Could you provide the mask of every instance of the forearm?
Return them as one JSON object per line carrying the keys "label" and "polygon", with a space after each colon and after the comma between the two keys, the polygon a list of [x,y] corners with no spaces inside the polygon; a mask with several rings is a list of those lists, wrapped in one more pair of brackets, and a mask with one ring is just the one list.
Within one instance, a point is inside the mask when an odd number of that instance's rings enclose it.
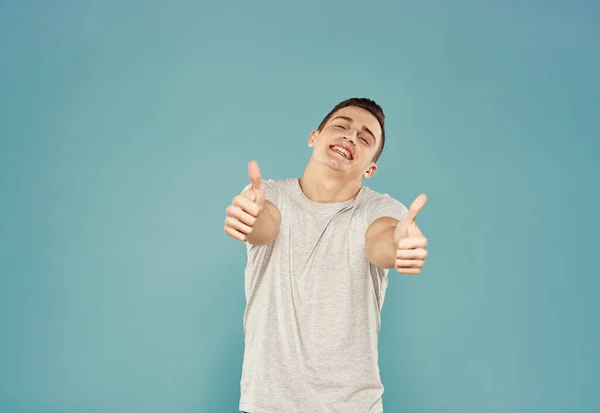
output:
{"label": "forearm", "polygon": [[265,245],[270,243],[275,240],[279,233],[281,218],[280,212],[274,204],[267,200],[255,223],[250,234],[246,237],[246,241],[253,245]]}
{"label": "forearm", "polygon": [[394,268],[395,264],[395,260],[396,248],[394,238],[395,226],[390,226],[375,234],[369,235],[366,240],[365,247],[365,255],[369,262],[381,268],[388,269]]}

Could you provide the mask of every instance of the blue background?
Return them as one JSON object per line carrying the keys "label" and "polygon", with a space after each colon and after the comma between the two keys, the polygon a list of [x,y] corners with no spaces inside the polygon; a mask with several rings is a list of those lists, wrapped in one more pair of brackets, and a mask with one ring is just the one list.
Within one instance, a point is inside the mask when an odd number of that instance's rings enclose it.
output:
{"label": "blue background", "polygon": [[422,191],[430,198],[418,221],[430,241],[428,263],[419,278],[392,274],[384,308],[380,353],[386,412],[476,413],[487,412],[600,412],[598,269],[598,159],[600,123],[600,5],[590,1],[536,1],[322,2],[76,1],[2,1],[0,5],[0,406],[1,412],[237,412],[243,345],[242,331],[244,247],[223,234],[224,208],[248,182],[247,161],[257,159],[265,179],[300,176],[309,158],[308,134],[336,102],[352,96],[369,96],[384,105],[388,137],[378,173],[366,185],[394,196],[407,205]]}

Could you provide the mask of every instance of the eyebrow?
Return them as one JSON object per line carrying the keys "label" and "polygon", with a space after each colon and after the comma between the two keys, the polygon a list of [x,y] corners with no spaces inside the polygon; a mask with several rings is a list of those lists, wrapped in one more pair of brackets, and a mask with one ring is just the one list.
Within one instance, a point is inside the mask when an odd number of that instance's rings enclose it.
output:
{"label": "eyebrow", "polygon": [[[337,119],[342,119],[347,121],[351,123],[355,122],[353,121],[355,120],[350,117],[346,116],[339,115],[341,116],[337,116],[331,120],[333,121]],[[368,132],[366,133],[370,134],[373,139],[375,144],[377,144],[377,140],[375,136],[371,130],[365,126],[363,126],[362,130]]]}

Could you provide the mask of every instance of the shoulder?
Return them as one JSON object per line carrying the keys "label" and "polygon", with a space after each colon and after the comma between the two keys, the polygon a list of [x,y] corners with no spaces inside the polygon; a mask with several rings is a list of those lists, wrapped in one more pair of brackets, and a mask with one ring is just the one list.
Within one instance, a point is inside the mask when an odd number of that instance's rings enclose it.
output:
{"label": "shoulder", "polygon": [[[266,191],[285,191],[292,187],[293,178],[283,179],[265,179],[261,179],[261,180],[264,187]],[[247,189],[251,187],[251,183],[246,185],[244,189]]]}
{"label": "shoulder", "polygon": [[408,212],[408,208],[400,201],[388,193],[381,193],[365,186],[364,186],[358,199],[357,199],[370,224],[377,219],[383,217],[390,217],[399,220]]}
{"label": "shoulder", "polygon": [[262,179],[263,184],[277,190],[285,190],[286,187],[289,186],[290,182],[293,178],[288,178],[286,179]]}
{"label": "shoulder", "polygon": [[389,193],[381,192],[376,191],[364,185],[357,200],[360,204],[366,207],[375,207],[384,204],[392,204],[404,207],[403,203]]}
{"label": "shoulder", "polygon": [[297,179],[299,178],[285,178],[283,179],[272,179],[264,180],[262,181],[267,182],[275,187],[282,189],[288,187],[292,187],[292,186],[297,184]]}
{"label": "shoulder", "polygon": [[262,181],[264,186],[266,190],[270,190],[279,193],[284,193],[289,191],[292,187],[293,178],[288,178],[286,179],[263,179]]}
{"label": "shoulder", "polygon": [[262,179],[263,186],[265,190],[265,195],[266,199],[270,201],[274,204],[279,207],[282,200],[288,197],[293,193],[295,188],[294,185],[297,185],[295,178],[288,178],[284,179]]}

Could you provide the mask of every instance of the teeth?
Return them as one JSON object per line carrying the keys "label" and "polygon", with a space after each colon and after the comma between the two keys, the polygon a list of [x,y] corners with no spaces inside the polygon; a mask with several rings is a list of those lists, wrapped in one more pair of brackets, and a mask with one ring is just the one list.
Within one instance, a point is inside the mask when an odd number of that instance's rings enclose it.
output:
{"label": "teeth", "polygon": [[347,158],[350,159],[350,155],[349,152],[344,149],[340,147],[335,146],[333,149],[337,151],[339,153],[343,155]]}

